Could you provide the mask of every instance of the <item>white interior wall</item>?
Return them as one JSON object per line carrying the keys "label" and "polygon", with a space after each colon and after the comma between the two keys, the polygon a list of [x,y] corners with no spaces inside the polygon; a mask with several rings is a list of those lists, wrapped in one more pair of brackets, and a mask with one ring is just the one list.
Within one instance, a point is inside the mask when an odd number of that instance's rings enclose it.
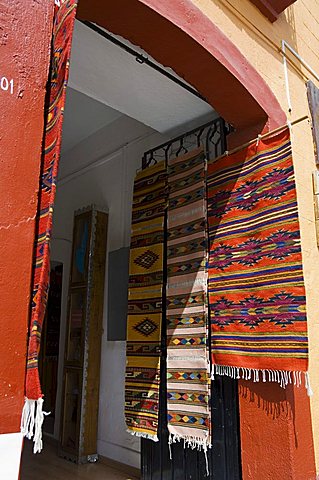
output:
{"label": "white interior wall", "polygon": [[[130,118],[122,116],[113,123],[102,129],[83,141],[62,157],[55,205],[52,247],[52,260],[63,262],[64,267],[63,282],[61,333],[57,403],[55,437],[58,438],[59,420],[61,408],[63,361],[67,307],[68,283],[70,266],[73,222],[74,211],[93,203],[109,210],[108,242],[107,248],[108,252],[130,245],[131,203],[133,182],[136,171],[141,165],[141,159],[144,151],[164,141],[164,137],[153,130]],[[139,457],[140,441],[127,433],[124,420],[124,383],[125,361],[125,342],[112,342],[106,340],[107,324],[107,302],[108,280],[106,276],[105,289],[101,366],[98,447],[98,453],[102,455],[139,468]]]}
{"label": "white interior wall", "polygon": [[[164,135],[141,123],[125,115],[115,116],[113,122],[108,112],[104,120],[107,124],[86,138],[82,138],[87,131],[92,132],[98,125],[97,120],[93,126],[87,124],[95,121],[95,116],[87,117],[80,108],[70,107],[67,100],[64,136],[64,148],[61,160],[54,215],[51,256],[52,261],[63,262],[63,283],[58,384],[55,427],[54,436],[59,439],[59,433],[63,376],[63,365],[68,289],[71,254],[74,212],[93,203],[109,210],[108,240],[107,253],[130,245],[131,210],[133,183],[136,171],[141,165],[143,152],[175,136],[210,120],[217,115],[211,109],[199,118],[189,117],[193,119],[186,124],[177,126]],[[107,311],[108,273],[106,269],[102,346],[100,380],[99,428],[98,433],[98,454],[135,467],[139,467],[140,459],[140,441],[126,432],[124,416],[125,342],[107,341]],[[74,146],[67,136],[73,115],[81,116],[83,125],[80,132],[76,132],[81,141]],[[86,107],[90,110],[95,108],[93,104]],[[169,107],[174,110],[174,103]]]}

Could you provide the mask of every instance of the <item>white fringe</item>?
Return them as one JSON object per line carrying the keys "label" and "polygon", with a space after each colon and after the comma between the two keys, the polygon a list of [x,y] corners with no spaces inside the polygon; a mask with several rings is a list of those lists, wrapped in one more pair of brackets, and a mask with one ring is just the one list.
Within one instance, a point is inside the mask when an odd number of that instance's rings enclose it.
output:
{"label": "white fringe", "polygon": [[139,438],[143,438],[151,440],[155,442],[158,442],[159,440],[156,434],[154,435],[143,432],[137,432],[130,429],[127,429],[127,432],[130,434]]}
{"label": "white fringe", "polygon": [[168,441],[170,456],[171,461],[172,459],[172,454],[171,445],[178,442],[184,442],[184,448],[188,447],[192,449],[198,449],[198,451],[203,451],[205,456],[206,468],[206,476],[209,476],[210,472],[209,473],[208,454],[208,448],[211,448],[212,446],[207,440],[199,437],[193,436],[183,436],[176,434],[169,433],[169,441]]}
{"label": "white fringe", "polygon": [[45,415],[49,415],[51,412],[43,412],[43,398],[39,398],[38,400],[30,400],[25,397],[25,401],[22,413],[20,430],[23,435],[24,436],[29,439],[33,438],[34,444],[33,453],[40,453],[43,447],[42,436],[42,427]]}
{"label": "white fringe", "polygon": [[304,375],[304,385],[307,390],[308,396],[312,396],[313,392],[310,383],[310,379],[309,372],[279,370],[265,369],[255,369],[240,367],[234,367],[212,364],[211,380],[215,380],[215,375],[227,376],[233,379],[241,379],[248,380],[252,379],[255,383],[260,381],[265,382],[274,382],[279,384],[284,389],[288,384],[292,384],[295,386],[299,387],[303,384],[302,377]]}

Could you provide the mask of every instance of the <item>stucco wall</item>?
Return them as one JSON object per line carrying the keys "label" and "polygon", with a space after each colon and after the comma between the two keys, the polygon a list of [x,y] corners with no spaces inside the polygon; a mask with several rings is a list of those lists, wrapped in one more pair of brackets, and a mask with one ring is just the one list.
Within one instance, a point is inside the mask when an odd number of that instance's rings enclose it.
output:
{"label": "stucco wall", "polygon": [[[243,53],[269,85],[289,119],[293,120],[309,113],[306,92],[305,81],[309,78],[316,82],[297,60],[292,57],[297,68],[289,66],[289,78],[292,103],[292,113],[288,112],[282,59],[279,49],[283,38],[310,64],[315,71],[319,72],[319,2],[312,0],[299,0],[285,11],[274,24],[270,23],[249,0],[192,0],[194,4],[202,10],[239,49]],[[305,281],[306,286],[310,349],[310,375],[314,394],[311,401],[317,467],[319,471],[319,379],[318,375],[319,353],[319,326],[317,281],[319,277],[319,252],[316,244],[311,173],[315,170],[314,151],[310,123],[304,122],[292,127],[293,151],[299,209]]]}
{"label": "stucco wall", "polygon": [[[0,434],[19,432],[21,415],[24,398],[25,364],[30,296],[30,288],[35,220],[39,182],[40,159],[43,135],[43,111],[50,50],[50,36],[52,27],[53,5],[49,2],[36,3],[30,0],[24,2],[11,0],[0,2],[0,164],[1,171],[0,182],[0,257],[1,261],[0,276],[0,303],[2,331],[0,345]],[[1,441],[0,450],[5,447],[5,442]]]}

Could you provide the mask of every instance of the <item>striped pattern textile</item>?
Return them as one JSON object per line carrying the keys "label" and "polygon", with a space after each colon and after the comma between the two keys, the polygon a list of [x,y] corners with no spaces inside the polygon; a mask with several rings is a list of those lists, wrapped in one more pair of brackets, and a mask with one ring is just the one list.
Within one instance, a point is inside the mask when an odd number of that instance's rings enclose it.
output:
{"label": "striped pattern textile", "polygon": [[[258,142],[232,155],[221,157],[208,166],[208,213],[210,246],[209,263],[209,297],[212,339],[211,352],[215,372],[238,378],[250,378],[275,381],[284,386],[292,382],[299,384],[301,376],[295,372],[307,372],[308,352],[305,293],[302,264],[296,192],[289,129],[275,136]],[[306,387],[308,378],[306,373]]]}
{"label": "striped pattern textile", "polygon": [[[42,161],[36,236],[35,252],[34,256],[35,260],[33,272],[32,314],[30,324],[27,362],[26,383],[26,399],[21,429],[24,434],[30,438],[34,435],[35,451],[40,451],[42,447],[41,434],[41,427],[43,419],[42,408],[43,401],[38,369],[38,360],[42,328],[48,296],[50,267],[50,246],[53,210],[61,145],[64,104],[68,77],[70,52],[77,4],[76,0],[65,0],[60,7],[55,6],[54,21],[52,37],[52,44],[50,78],[48,89],[48,102],[46,112],[46,120],[44,138],[44,149]],[[38,412],[35,425],[33,421],[35,413],[35,401],[37,401]]]}
{"label": "striped pattern textile", "polygon": [[165,164],[161,162],[137,174],[134,185],[132,220],[132,232],[130,254],[129,287],[127,337],[127,359],[125,393],[125,415],[128,431],[132,434],[157,441],[159,400],[161,330],[163,307],[162,299],[163,289],[164,234],[165,218],[165,211],[167,204],[167,174]]}
{"label": "striped pattern textile", "polygon": [[207,347],[208,320],[207,287],[207,252],[206,203],[206,162],[204,152],[200,149],[181,156],[170,159],[168,163],[168,180],[169,186],[167,258],[167,307],[166,311],[167,329],[167,392],[168,426],[170,437],[170,443],[183,440],[189,445],[206,451],[211,442],[210,425],[210,412],[208,404],[210,390],[209,359]]}

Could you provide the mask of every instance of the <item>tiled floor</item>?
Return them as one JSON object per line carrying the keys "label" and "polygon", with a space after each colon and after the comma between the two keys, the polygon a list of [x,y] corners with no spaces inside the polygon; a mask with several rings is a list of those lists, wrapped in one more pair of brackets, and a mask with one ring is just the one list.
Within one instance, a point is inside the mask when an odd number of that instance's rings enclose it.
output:
{"label": "tiled floor", "polygon": [[81,465],[76,465],[57,456],[55,448],[50,445],[46,444],[44,450],[41,454],[33,455],[30,446],[31,442],[27,441],[23,452],[21,474],[20,480],[137,480],[137,478],[124,473],[101,463]]}

